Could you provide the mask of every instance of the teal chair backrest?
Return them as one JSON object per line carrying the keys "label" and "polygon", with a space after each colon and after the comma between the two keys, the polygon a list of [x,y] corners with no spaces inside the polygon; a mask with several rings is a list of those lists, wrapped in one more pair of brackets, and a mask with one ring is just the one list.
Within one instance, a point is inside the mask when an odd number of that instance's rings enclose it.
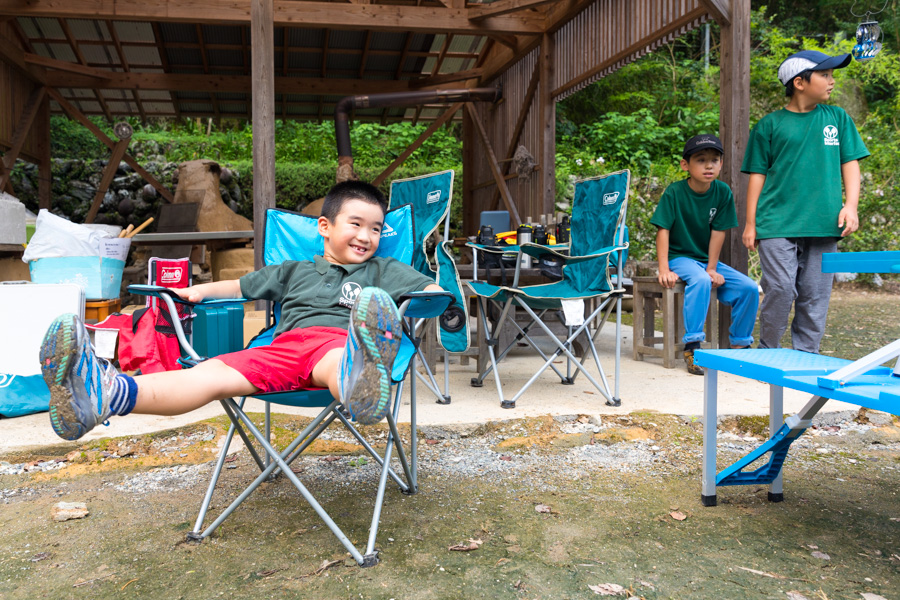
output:
{"label": "teal chair backrest", "polygon": [[[454,302],[444,315],[456,313],[457,319],[439,319],[438,337],[441,346],[451,352],[464,352],[469,346],[468,315],[452,252],[452,240],[447,240],[449,225],[450,206],[453,188],[454,171],[448,170],[428,175],[392,181],[390,192],[390,208],[408,204],[412,206],[414,219],[415,251],[412,264],[420,272],[433,278],[445,290],[454,294]],[[426,240],[443,225],[444,229],[440,234],[441,241],[435,248],[436,270],[430,266],[426,253]]]}
{"label": "teal chair backrest", "polygon": [[[630,171],[623,170],[602,176],[583,180],[576,183],[572,209],[570,254],[574,256],[589,255],[626,241],[625,222],[627,207],[627,199],[630,183]],[[592,261],[565,266],[564,275],[577,290],[603,293],[610,291],[611,287],[608,275],[608,268],[600,268],[597,262]]]}

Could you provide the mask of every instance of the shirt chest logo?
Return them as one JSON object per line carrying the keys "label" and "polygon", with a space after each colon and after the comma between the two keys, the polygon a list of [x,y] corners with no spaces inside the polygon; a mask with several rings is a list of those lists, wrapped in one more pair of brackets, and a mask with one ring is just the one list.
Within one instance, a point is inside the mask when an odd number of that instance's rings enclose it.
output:
{"label": "shirt chest logo", "polygon": [[824,144],[827,146],[839,146],[840,144],[838,137],[838,129],[832,125],[828,125],[823,129],[824,137]]}
{"label": "shirt chest logo", "polygon": [[338,302],[340,306],[345,306],[351,309],[363,288],[360,285],[354,282],[345,282],[341,289],[341,297]]}

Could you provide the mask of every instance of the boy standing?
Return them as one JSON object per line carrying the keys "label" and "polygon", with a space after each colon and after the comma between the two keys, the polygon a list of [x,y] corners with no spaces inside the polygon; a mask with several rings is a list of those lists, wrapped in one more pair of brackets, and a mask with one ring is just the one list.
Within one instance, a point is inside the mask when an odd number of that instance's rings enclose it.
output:
{"label": "boy standing", "polygon": [[403,336],[395,302],[402,294],[413,291],[443,291],[431,279],[393,258],[373,257],[379,245],[387,201],[376,187],[361,182],[349,181],[334,186],[325,198],[317,229],[324,241],[324,253],[311,261],[290,261],[266,267],[235,280],[207,283],[173,291],[190,302],[233,298],[264,299],[281,303],[282,312],[272,345],[217,356],[186,370],[164,372],[133,377],[120,373],[94,354],[87,330],[75,315],[63,315],[52,322],[39,351],[43,375],[51,391],[50,416],[55,433],[67,440],[76,440],[112,415],[143,414],[180,415],[222,398],[311,387],[326,388],[347,407],[358,422],[369,425],[383,419],[389,407],[391,366]]}
{"label": "boy standing", "polygon": [[[760,313],[760,348],[779,348],[793,303],[795,314],[791,327],[793,349],[817,354],[824,331],[834,274],[821,271],[822,254],[836,251],[837,240],[856,231],[859,224],[857,210],[860,187],[859,160],[870,155],[851,119],[842,108],[826,105],[834,86],[833,69],[845,67],[851,60],[849,53],[832,57],[818,51],[801,51],[790,56],[779,67],[778,76],[789,100],[786,108],[767,115],[752,129],[741,170],[749,175],[746,221],[742,240],[747,249],[759,249],[764,297]],[[842,180],[846,199],[842,207]]]}
{"label": "boy standing", "polygon": [[694,352],[706,338],[703,329],[710,301],[711,289],[716,288],[718,300],[732,307],[732,322],[729,332],[731,348],[747,348],[751,344],[759,297],[757,284],[749,278],[718,260],[725,238],[725,231],[738,225],[732,192],[726,184],[717,180],[722,165],[723,145],[715,135],[703,134],[689,139],[685,145],[680,167],[689,174],[688,179],[673,183],[665,190],[651,220],[658,228],[656,240],[659,269],[658,281],[663,287],[672,288],[679,279],[685,282],[683,317],[684,325],[684,358],[688,373],[703,376],[703,369],[694,364]]}

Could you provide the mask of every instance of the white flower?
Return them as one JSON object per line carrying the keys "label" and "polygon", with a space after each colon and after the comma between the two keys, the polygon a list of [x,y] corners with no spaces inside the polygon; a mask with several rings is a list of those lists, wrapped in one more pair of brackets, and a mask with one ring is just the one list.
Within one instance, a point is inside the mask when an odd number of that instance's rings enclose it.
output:
{"label": "white flower", "polygon": [[598,157],[597,160],[598,163],[603,164],[605,163],[605,159],[602,157]]}
{"label": "white flower", "polygon": [[885,196],[884,195],[884,191],[881,189],[877,189],[874,191],[874,195],[881,197]]}
{"label": "white flower", "polygon": [[867,139],[868,140],[872,140],[872,136],[868,136]]}
{"label": "white flower", "polygon": [[578,166],[581,166],[582,164],[582,159],[576,159],[575,161]]}

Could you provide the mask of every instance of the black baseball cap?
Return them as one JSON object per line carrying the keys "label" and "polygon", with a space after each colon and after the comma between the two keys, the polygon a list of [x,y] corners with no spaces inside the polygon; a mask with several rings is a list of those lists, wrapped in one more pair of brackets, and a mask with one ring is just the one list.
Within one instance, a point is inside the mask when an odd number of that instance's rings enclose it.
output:
{"label": "black baseball cap", "polygon": [[822,52],[810,50],[804,50],[791,55],[781,63],[778,72],[778,78],[783,85],[787,85],[802,72],[808,70],[819,71],[846,67],[852,60],[851,54],[842,54],[835,56],[830,56]]}
{"label": "black baseball cap", "polygon": [[688,139],[684,147],[682,158],[687,159],[694,154],[702,150],[711,149],[715,150],[724,155],[724,148],[722,142],[717,136],[710,134],[701,134]]}

